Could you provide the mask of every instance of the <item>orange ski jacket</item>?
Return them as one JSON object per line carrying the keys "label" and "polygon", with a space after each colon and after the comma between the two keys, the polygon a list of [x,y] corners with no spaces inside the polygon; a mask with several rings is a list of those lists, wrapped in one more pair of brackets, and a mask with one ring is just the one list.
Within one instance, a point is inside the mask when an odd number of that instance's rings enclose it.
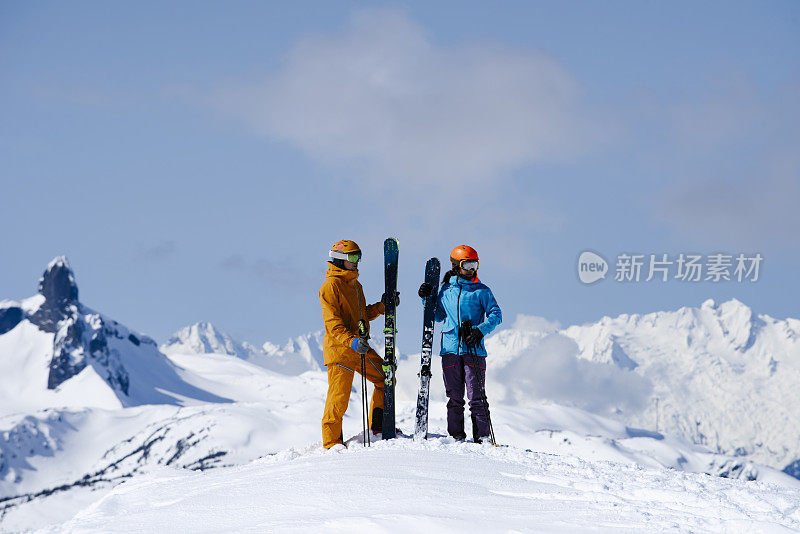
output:
{"label": "orange ski jacket", "polygon": [[320,288],[319,293],[325,330],[323,345],[324,365],[329,365],[338,363],[345,364],[360,361],[360,357],[350,346],[352,340],[358,336],[358,321],[364,319],[369,333],[369,322],[373,320],[385,312],[383,302],[366,305],[363,289],[358,279],[358,271],[350,271],[337,267],[329,262],[325,280]]}

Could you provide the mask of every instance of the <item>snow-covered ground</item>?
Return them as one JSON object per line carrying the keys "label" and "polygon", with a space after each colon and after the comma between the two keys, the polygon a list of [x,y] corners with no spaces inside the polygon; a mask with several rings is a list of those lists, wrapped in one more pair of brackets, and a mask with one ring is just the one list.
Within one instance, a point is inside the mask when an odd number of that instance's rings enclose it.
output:
{"label": "snow-covered ground", "polygon": [[[537,531],[537,518],[548,503],[563,507],[562,514],[542,514],[542,528],[589,528],[591,513],[606,529],[645,527],[647,513],[655,525],[676,525],[693,530],[705,525],[728,531],[750,515],[751,524],[796,525],[800,520],[784,501],[800,503],[800,482],[780,472],[739,459],[723,457],[679,439],[633,428],[582,410],[555,405],[525,406],[495,405],[491,412],[501,448],[454,443],[446,436],[441,384],[434,383],[430,425],[433,439],[422,445],[402,439],[361,451],[358,436],[350,439],[350,449],[343,454],[324,453],[320,445],[320,421],[326,387],[325,373],[311,371],[298,376],[281,375],[228,355],[170,355],[184,381],[234,402],[197,404],[188,406],[153,405],[118,409],[49,410],[28,416],[6,417],[1,422],[4,455],[22,457],[5,472],[4,496],[24,495],[4,502],[3,530],[49,527],[53,531],[151,530],[155,524],[169,525],[171,531],[313,530],[339,498],[350,503],[330,519],[333,531],[369,526],[383,517],[398,519],[397,530],[416,517],[443,531],[469,525],[494,531],[492,525],[523,531]],[[346,436],[356,436],[361,428],[360,393],[354,388],[344,426]],[[398,426],[410,433],[413,423],[414,400],[402,392],[398,405]],[[646,507],[646,499],[670,494],[659,510]],[[203,501],[210,498],[225,519],[201,519],[214,510]],[[234,496],[249,487],[250,499],[233,504]],[[382,496],[378,508],[369,508],[369,496]],[[569,505],[583,511],[582,521],[568,512]],[[687,472],[723,474],[731,479]],[[388,473],[378,474],[379,467],[389,466]],[[147,499],[149,510],[137,499]],[[443,503],[458,503],[454,510]]]}
{"label": "snow-covered ground", "polygon": [[451,438],[433,438],[421,444],[403,438],[375,444],[368,449],[355,444],[342,453],[324,452],[317,447],[286,450],[241,466],[197,472],[165,468],[120,485],[62,525],[47,530],[54,532],[144,532],[168,530],[172,532],[531,532],[788,532],[800,530],[800,490],[772,484],[734,480],[669,470],[644,468],[634,464],[586,460],[579,457],[509,448],[454,443]]}

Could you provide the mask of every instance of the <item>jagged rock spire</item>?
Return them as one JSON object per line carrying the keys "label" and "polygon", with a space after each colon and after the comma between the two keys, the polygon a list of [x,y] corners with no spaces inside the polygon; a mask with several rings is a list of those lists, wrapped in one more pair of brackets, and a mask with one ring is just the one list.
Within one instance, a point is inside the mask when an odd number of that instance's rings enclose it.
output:
{"label": "jagged rock spire", "polygon": [[48,265],[39,281],[38,292],[46,299],[40,307],[29,319],[45,332],[56,333],[59,322],[74,314],[70,309],[75,309],[79,306],[77,286],[73,272],[65,256],[57,256]]}
{"label": "jagged rock spire", "polygon": [[50,262],[39,281],[38,292],[44,296],[50,307],[63,308],[70,304],[74,304],[78,302],[78,289],[73,272],[66,257],[62,255],[55,258]]}

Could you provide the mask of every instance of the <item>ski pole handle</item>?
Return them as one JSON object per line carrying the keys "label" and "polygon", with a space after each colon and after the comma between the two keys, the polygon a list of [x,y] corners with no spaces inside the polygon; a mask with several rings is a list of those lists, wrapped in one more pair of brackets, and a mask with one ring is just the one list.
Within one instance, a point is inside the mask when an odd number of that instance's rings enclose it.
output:
{"label": "ski pole handle", "polygon": [[472,325],[470,319],[466,319],[461,322],[458,334],[460,339],[465,342],[467,337],[468,337],[472,330]]}
{"label": "ski pole handle", "polygon": [[366,322],[362,319],[358,321],[358,328],[359,336],[365,338],[365,339],[369,339],[369,337],[367,333]]}

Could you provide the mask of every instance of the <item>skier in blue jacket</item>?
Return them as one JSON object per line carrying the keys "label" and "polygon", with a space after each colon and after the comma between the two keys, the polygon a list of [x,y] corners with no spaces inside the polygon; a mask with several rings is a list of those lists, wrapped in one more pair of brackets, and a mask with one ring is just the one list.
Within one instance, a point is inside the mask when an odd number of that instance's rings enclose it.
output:
{"label": "skier in blue jacket", "polygon": [[[441,351],[443,374],[446,392],[448,398],[447,409],[448,433],[459,441],[467,437],[464,430],[465,385],[470,407],[474,442],[480,442],[490,436],[490,429],[488,402],[481,386],[485,385],[486,359],[487,353],[482,339],[494,330],[502,321],[501,310],[490,289],[476,277],[479,264],[478,253],[470,246],[462,245],[454,248],[450,255],[452,269],[446,273],[438,293],[435,320],[439,322],[444,321],[441,340]],[[419,296],[424,298],[432,294],[433,289],[430,284],[424,283],[419,287]]]}

